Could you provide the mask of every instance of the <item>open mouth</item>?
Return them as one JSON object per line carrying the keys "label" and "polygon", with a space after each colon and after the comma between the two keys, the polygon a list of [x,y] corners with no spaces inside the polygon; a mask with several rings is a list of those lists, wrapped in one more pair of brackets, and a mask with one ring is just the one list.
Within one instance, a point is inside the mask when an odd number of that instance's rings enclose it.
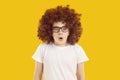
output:
{"label": "open mouth", "polygon": [[64,38],[60,37],[58,38],[61,40]]}

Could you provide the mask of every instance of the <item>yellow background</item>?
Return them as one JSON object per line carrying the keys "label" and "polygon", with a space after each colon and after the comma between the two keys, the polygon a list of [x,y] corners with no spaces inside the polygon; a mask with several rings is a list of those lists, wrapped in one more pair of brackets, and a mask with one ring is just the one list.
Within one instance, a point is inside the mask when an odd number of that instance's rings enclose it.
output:
{"label": "yellow background", "polygon": [[37,36],[37,31],[38,21],[43,13],[44,13],[46,9],[50,8],[55,7],[58,5],[62,5],[64,6],[68,4],[70,5],[70,8],[74,8],[77,12],[82,13],[82,21],[83,33],[79,42],[85,50],[88,57],[89,57],[90,61],[85,63],[85,72],[86,80],[120,80],[119,74],[120,70],[120,63],[119,65],[120,56],[119,58],[120,52],[120,39],[119,35],[120,31],[119,32],[120,22],[120,4],[119,0],[1,0],[0,3],[0,80],[33,80],[34,65],[34,61],[31,57],[36,49],[39,43],[41,43]]}

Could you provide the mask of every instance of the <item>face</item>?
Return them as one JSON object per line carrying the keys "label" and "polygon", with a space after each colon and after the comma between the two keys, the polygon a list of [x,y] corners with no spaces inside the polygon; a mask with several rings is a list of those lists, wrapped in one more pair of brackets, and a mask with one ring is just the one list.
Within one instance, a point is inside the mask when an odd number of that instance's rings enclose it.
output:
{"label": "face", "polygon": [[63,46],[67,44],[67,39],[69,35],[69,30],[66,26],[65,28],[66,24],[67,23],[59,22],[54,22],[53,25],[52,30],[53,34],[52,35],[54,40],[54,44],[61,46]]}

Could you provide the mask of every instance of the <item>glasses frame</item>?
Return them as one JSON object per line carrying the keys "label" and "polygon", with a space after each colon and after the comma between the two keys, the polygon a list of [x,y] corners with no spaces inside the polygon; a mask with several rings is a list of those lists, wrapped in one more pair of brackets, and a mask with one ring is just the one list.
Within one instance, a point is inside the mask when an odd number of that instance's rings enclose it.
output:
{"label": "glasses frame", "polygon": [[[60,28],[63,33],[64,31],[64,33],[69,31],[70,30],[66,27],[65,26],[61,27],[53,26],[55,27],[52,27],[52,31],[56,33],[60,32]],[[56,31],[53,30],[55,28],[59,29]],[[63,29],[66,28],[66,30]]]}

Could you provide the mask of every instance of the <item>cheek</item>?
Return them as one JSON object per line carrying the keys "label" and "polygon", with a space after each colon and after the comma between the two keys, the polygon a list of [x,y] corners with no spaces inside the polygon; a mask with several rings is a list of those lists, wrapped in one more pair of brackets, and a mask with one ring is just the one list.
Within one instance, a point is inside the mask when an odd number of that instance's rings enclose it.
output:
{"label": "cheek", "polygon": [[54,33],[52,34],[53,38],[54,38],[58,35]]}
{"label": "cheek", "polygon": [[65,36],[69,36],[69,32],[65,34],[67,35]]}

